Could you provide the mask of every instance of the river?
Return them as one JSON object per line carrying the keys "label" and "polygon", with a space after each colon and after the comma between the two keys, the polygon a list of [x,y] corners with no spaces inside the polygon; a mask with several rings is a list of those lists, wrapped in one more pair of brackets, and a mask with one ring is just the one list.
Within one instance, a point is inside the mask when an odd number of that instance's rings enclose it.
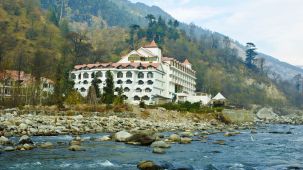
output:
{"label": "river", "polygon": [[[88,140],[81,145],[87,150],[75,152],[67,150],[68,143],[73,137],[68,135],[44,137],[40,136],[32,137],[33,142],[42,142],[49,141],[56,144],[53,149],[36,149],[29,151],[1,152],[0,157],[0,169],[26,169],[30,170],[39,169],[89,169],[122,170],[131,170],[135,169],[138,162],[142,160],[151,160],[162,163],[167,162],[178,166],[187,165],[191,165],[194,169],[215,170],[227,169],[234,170],[242,169],[247,170],[280,170],[303,169],[303,126],[279,125],[263,125],[258,127],[257,133],[252,133],[248,130],[243,131],[238,135],[230,137],[225,137],[223,133],[209,135],[206,143],[199,141],[193,141],[192,144],[172,144],[171,148],[167,150],[166,154],[161,155],[152,153],[151,147],[127,145],[123,143],[109,142],[95,142]],[[88,134],[80,136],[83,138],[99,137],[105,134]],[[212,144],[217,140],[225,140],[226,145],[222,145]],[[17,141],[17,138],[12,139]]]}

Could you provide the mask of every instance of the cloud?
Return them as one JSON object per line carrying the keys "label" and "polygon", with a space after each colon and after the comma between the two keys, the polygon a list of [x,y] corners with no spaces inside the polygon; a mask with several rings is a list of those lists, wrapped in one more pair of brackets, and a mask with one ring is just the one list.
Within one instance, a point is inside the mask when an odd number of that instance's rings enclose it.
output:
{"label": "cloud", "polygon": [[301,43],[303,39],[303,12],[302,8],[303,4],[303,0],[227,0],[224,1],[220,0],[166,0],[131,0],[134,1],[140,1],[147,4],[159,6],[169,13],[178,20],[189,23],[192,22],[205,28],[225,34],[238,41],[245,43],[250,41],[255,43],[258,47],[259,51],[273,56],[277,58],[295,65],[303,65],[303,59]]}

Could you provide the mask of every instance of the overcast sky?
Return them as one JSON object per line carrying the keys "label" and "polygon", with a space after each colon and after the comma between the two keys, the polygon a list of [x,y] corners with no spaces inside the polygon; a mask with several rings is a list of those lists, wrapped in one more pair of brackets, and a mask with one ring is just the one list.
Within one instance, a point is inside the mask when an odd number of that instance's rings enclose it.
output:
{"label": "overcast sky", "polygon": [[258,51],[271,55],[283,61],[285,61],[295,65],[303,65],[303,0],[130,0],[133,2],[142,2],[148,5],[155,5],[160,7],[180,21],[188,23],[192,22],[198,25],[211,30],[222,33],[244,44],[247,42],[254,42],[258,48]]}

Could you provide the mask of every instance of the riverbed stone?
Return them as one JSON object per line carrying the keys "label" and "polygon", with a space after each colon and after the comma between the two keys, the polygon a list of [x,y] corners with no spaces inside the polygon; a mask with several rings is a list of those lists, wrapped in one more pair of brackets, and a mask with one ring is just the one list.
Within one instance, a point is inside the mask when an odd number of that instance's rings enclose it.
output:
{"label": "riverbed stone", "polygon": [[70,151],[85,151],[85,149],[78,145],[73,145],[68,148]]}
{"label": "riverbed stone", "polygon": [[47,142],[43,143],[39,146],[44,149],[48,149],[53,148],[54,145],[50,142]]}
{"label": "riverbed stone", "polygon": [[169,140],[171,140],[173,142],[180,142],[181,137],[180,136],[176,134],[173,134],[169,136]]}
{"label": "riverbed stone", "polygon": [[158,165],[152,161],[146,160],[147,161],[142,161],[138,163],[137,168],[140,170],[164,170],[164,168],[163,168],[159,165]]}
{"label": "riverbed stone", "polygon": [[130,137],[125,140],[129,143],[131,142],[138,143],[141,145],[147,146],[151,144],[155,141],[156,137],[155,137],[154,133],[149,132],[145,131],[141,131],[137,132]]}
{"label": "riverbed stone", "polygon": [[217,140],[213,142],[213,144],[224,145],[226,145],[225,141],[223,140]]}
{"label": "riverbed stone", "polygon": [[15,151],[15,148],[11,146],[7,146],[9,147],[5,147],[4,150],[5,151],[9,151],[7,152],[11,151]]}
{"label": "riverbed stone", "polygon": [[151,146],[153,148],[170,148],[171,146],[165,142],[163,141],[156,141],[152,143]]}
{"label": "riverbed stone", "polygon": [[133,135],[125,131],[121,131],[114,134],[114,139],[118,142],[126,142],[128,138],[129,138]]}
{"label": "riverbed stone", "polygon": [[7,138],[3,136],[1,136],[0,139],[0,145],[12,145],[13,143]]}
{"label": "riverbed stone", "polygon": [[156,147],[154,148],[153,149],[153,153],[160,154],[165,154],[166,153],[165,149]]}
{"label": "riverbed stone", "polygon": [[23,135],[19,140],[18,144],[33,144],[33,142],[30,138],[29,136],[25,135]]}
{"label": "riverbed stone", "polygon": [[187,138],[181,138],[180,140],[180,144],[190,144],[192,141],[192,139],[190,138],[185,137]]}
{"label": "riverbed stone", "polygon": [[19,129],[22,130],[26,130],[28,127],[28,125],[24,123],[22,123],[19,125]]}

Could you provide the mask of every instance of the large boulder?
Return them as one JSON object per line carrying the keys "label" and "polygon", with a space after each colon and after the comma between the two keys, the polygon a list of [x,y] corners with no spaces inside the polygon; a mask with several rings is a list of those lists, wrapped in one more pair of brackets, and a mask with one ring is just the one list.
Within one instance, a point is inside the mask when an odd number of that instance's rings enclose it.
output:
{"label": "large boulder", "polygon": [[6,147],[5,146],[4,151],[15,151],[15,148],[10,146]]}
{"label": "large boulder", "polygon": [[159,165],[158,165],[152,161],[146,160],[148,161],[141,161],[137,166],[138,169],[141,170],[164,170],[164,168],[163,168]]}
{"label": "large boulder", "polygon": [[120,142],[126,142],[128,138],[132,137],[132,134],[129,133],[125,131],[121,131],[116,133],[115,132],[114,137],[115,141]]}
{"label": "large boulder", "polygon": [[131,137],[127,138],[127,142],[130,143],[137,143],[141,145],[147,146],[151,144],[155,141],[156,137],[154,133],[153,132],[143,131],[139,131],[137,132],[133,135]]}
{"label": "large boulder", "polygon": [[163,141],[156,141],[152,143],[151,146],[151,147],[156,148],[170,148],[171,146],[165,142]]}
{"label": "large boulder", "polygon": [[165,154],[166,153],[165,149],[161,148],[156,148],[158,147],[154,148],[153,149],[153,153],[160,154]]}
{"label": "large boulder", "polygon": [[33,144],[33,141],[30,139],[31,138],[26,135],[23,135],[19,140],[18,144],[22,144],[20,145],[27,144]]}
{"label": "large boulder", "polygon": [[68,148],[70,151],[85,151],[85,149],[78,145],[73,145]]}
{"label": "large boulder", "polygon": [[277,121],[279,120],[279,116],[275,113],[274,113],[272,108],[262,108],[262,109],[258,111],[256,115],[258,119],[264,120],[267,121]]}
{"label": "large boulder", "polygon": [[193,139],[189,138],[185,137],[187,138],[181,138],[180,140],[180,144],[190,144],[192,140]]}
{"label": "large boulder", "polygon": [[12,145],[13,143],[7,138],[3,136],[1,136],[0,139],[0,145]]}
{"label": "large boulder", "polygon": [[180,142],[181,138],[180,136],[176,134],[173,134],[169,136],[169,140],[173,142]]}

